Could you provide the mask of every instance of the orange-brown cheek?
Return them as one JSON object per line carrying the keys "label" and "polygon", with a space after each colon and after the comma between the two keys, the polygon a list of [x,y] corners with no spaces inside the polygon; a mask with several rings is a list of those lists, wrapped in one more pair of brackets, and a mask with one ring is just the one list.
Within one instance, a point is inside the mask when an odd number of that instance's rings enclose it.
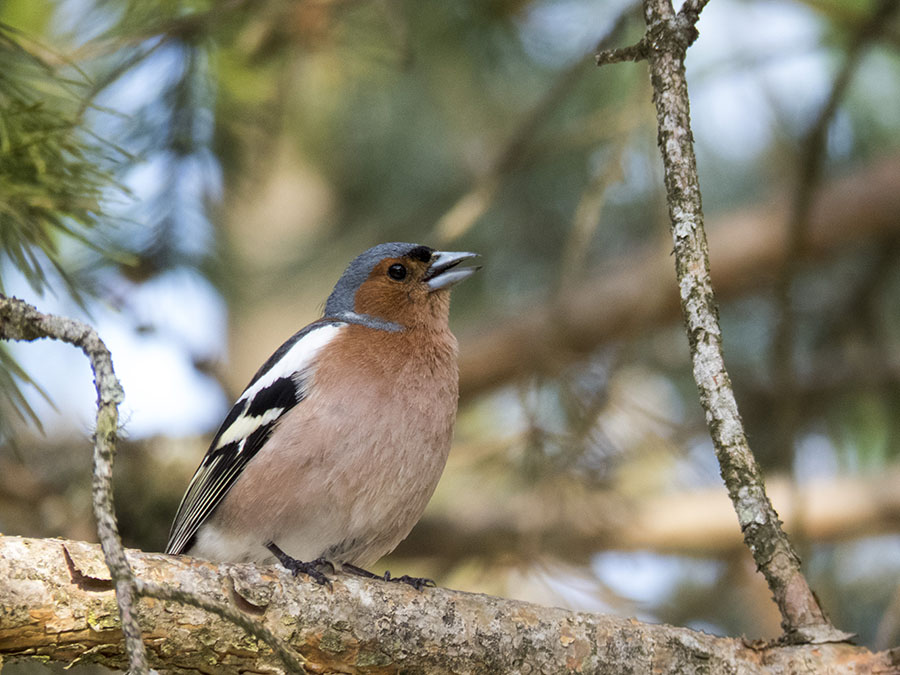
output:
{"label": "orange-brown cheek", "polygon": [[410,301],[406,285],[379,279],[369,279],[361,285],[355,297],[355,309],[357,313],[373,316],[402,324],[403,315],[409,309]]}

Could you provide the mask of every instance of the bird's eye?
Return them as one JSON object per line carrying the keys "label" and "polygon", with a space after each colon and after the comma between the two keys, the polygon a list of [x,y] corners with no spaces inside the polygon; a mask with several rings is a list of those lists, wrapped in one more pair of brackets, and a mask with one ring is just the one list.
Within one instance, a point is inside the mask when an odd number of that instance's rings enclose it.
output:
{"label": "bird's eye", "polygon": [[400,281],[404,279],[407,275],[407,271],[406,267],[401,264],[394,264],[389,267],[387,272],[390,277],[396,281]]}

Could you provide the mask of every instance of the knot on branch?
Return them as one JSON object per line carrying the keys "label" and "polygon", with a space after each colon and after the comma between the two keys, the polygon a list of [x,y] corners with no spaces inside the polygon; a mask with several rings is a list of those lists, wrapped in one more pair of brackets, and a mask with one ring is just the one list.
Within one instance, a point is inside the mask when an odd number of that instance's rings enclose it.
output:
{"label": "knot on branch", "polygon": [[680,47],[685,50],[693,44],[699,36],[699,32],[695,24],[698,18],[697,14],[693,16],[680,14],[672,23],[672,29],[673,39],[677,41]]}
{"label": "knot on branch", "polygon": [[597,52],[595,59],[598,66],[627,61],[639,61],[647,59],[651,51],[660,52],[675,52],[680,59],[684,58],[686,51],[700,36],[696,26],[702,7],[706,3],[702,0],[692,2],[687,2],[677,15],[658,19],[655,14],[647,17],[648,28],[644,36],[635,44],[621,48],[605,49]]}
{"label": "knot on branch", "polygon": [[680,14],[671,18],[667,18],[649,23],[648,31],[643,40],[647,43],[648,51],[674,53],[680,60],[684,59],[687,49],[695,42],[700,34],[695,25],[698,16],[689,14]]}

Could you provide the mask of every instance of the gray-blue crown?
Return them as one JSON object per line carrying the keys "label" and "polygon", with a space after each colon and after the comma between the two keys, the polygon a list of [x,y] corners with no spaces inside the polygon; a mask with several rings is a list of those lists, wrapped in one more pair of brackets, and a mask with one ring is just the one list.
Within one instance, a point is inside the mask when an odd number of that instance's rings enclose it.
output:
{"label": "gray-blue crown", "polygon": [[[367,250],[355,258],[348,266],[335,286],[326,303],[324,313],[324,318],[345,319],[357,316],[355,312],[355,296],[361,284],[368,279],[373,267],[381,260],[388,257],[402,257],[420,245],[412,243],[392,242],[377,245]],[[383,328],[390,330],[400,330],[400,326],[387,322],[383,322],[372,317],[365,317],[384,324]]]}

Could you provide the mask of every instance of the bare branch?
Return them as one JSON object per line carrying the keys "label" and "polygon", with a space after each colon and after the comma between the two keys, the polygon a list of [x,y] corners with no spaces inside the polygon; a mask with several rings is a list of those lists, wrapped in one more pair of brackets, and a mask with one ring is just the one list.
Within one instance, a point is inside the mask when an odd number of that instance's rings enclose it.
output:
{"label": "bare branch", "polygon": [[148,673],[145,650],[135,611],[135,580],[120,539],[115,515],[111,480],[118,426],[118,405],[125,395],[114,372],[110,353],[93,328],[79,321],[40,313],[32,306],[20,300],[0,295],[0,338],[30,341],[42,338],[61,340],[80,348],[89,359],[94,375],[98,398],[93,460],[92,503],[99,537],[106,562],[115,585],[116,595],[128,656],[129,672]]}
{"label": "bare branch", "polygon": [[[652,330],[679,316],[678,292],[671,280],[672,237],[666,235],[605,267],[602,272],[583,280],[566,295],[549,300],[532,297],[521,306],[529,309],[514,316],[496,317],[491,326],[461,336],[460,365],[460,389],[463,399],[535,373],[554,373],[605,344]],[[876,162],[852,175],[829,182],[815,197],[808,233],[799,256],[803,261],[840,254],[861,244],[897,236],[900,231],[900,192],[896,189],[900,166],[900,156]],[[781,265],[790,207],[786,196],[775,193],[768,198],[764,206],[750,210],[741,210],[718,217],[709,229],[712,272],[720,298],[768,289]]]}
{"label": "bare branch", "polygon": [[859,26],[848,48],[844,64],[836,76],[829,95],[807,133],[801,149],[798,182],[788,220],[788,233],[781,270],[775,289],[777,317],[771,357],[772,378],[777,384],[780,399],[775,407],[779,452],[789,457],[799,413],[795,380],[796,376],[794,361],[794,335],[795,325],[791,289],[801,263],[800,254],[808,235],[814,196],[819,186],[826,155],[827,132],[867,48],[890,23],[890,18],[900,7],[898,0],[881,0],[869,20]]}
{"label": "bare branch", "polygon": [[303,664],[308,663],[305,658],[292,652],[282,640],[260,622],[232,606],[217,601],[209,597],[158,584],[137,579],[136,583],[138,592],[141,596],[193,606],[219,616],[241,628],[248,634],[256,637],[270,646],[289,672],[300,673],[308,673]]}
{"label": "bare branch", "polygon": [[[672,25],[673,30],[672,34],[682,43],[685,49],[697,39],[698,33],[695,26],[701,12],[709,0],[686,0]],[[627,61],[639,61],[647,59],[650,46],[649,42],[650,34],[646,34],[636,43],[627,47],[608,49],[599,49],[595,56],[597,65],[602,66]]]}
{"label": "bare branch", "polygon": [[[538,606],[528,603],[437,588],[419,592],[406,586],[339,575],[332,591],[279,568],[248,565],[216,565],[192,559],[129,551],[129,557],[138,575],[227,605],[246,595],[242,610],[306,657],[309,672],[354,672],[504,675],[518,673],[614,673],[627,672],[730,673],[778,675],[801,672],[832,672],[836,663],[846,673],[895,672],[897,653],[889,651],[877,653],[852,645],[783,646],[749,645],[742,639],[717,637],[684,628],[641,623],[635,620]],[[78,582],[69,571],[60,550],[65,546],[81,569],[91,570],[103,564],[97,546],[78,542],[0,537],[0,605],[7,609],[0,619],[0,657],[10,661],[31,657],[68,663],[82,659],[118,668],[125,662],[113,593]],[[230,622],[175,602],[142,600],[140,613],[151,663],[170,672],[278,672],[285,666],[273,653]]]}
{"label": "bare branch", "polygon": [[657,114],[658,144],[662,155],[682,312],[688,336],[694,375],[725,483],[734,506],[745,540],[779,607],[786,639],[801,642],[823,642],[846,640],[849,635],[834,628],[826,617],[800,569],[800,560],[783,530],[777,515],[766,494],[761,473],[747,441],[724,360],[718,314],[709,271],[708,247],[703,222],[702,206],[690,125],[690,106],[684,64],[685,52],[694,35],[675,14],[670,0],[643,0],[650,46],[648,58]]}
{"label": "bare branch", "polygon": [[[523,551],[523,557],[539,554],[550,559],[582,564],[600,550],[646,550],[692,556],[731,556],[744,547],[740,531],[734,527],[734,508],[722,486],[629,499],[612,490],[586,490],[574,483],[555,492],[555,500],[532,488],[504,493],[502,498],[490,494],[475,480],[472,488],[454,489],[454,503],[433,507],[392,556],[435,559],[446,567],[473,559],[509,558]],[[850,477],[816,480],[800,486],[785,476],[766,477],[766,490],[791,535],[818,543],[900,532],[900,466],[875,477]]]}
{"label": "bare branch", "polygon": [[601,66],[628,61],[638,61],[645,60],[647,56],[647,47],[646,38],[642,38],[639,42],[629,46],[620,48],[606,49],[599,51],[595,54],[595,59],[597,66]]}

